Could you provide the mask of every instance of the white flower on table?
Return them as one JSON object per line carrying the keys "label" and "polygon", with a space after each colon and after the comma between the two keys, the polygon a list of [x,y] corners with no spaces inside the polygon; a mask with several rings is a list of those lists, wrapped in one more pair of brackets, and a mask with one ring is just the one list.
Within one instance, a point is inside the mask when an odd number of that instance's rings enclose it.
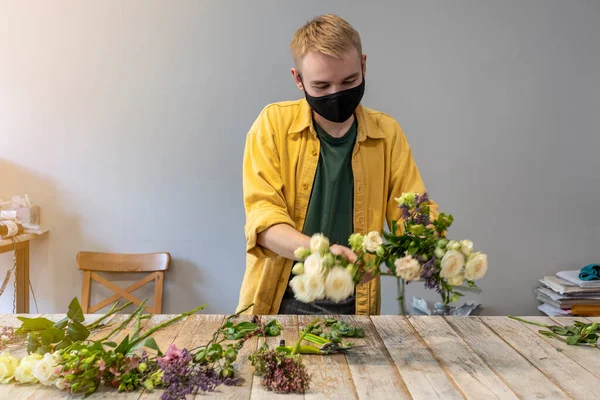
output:
{"label": "white flower on table", "polygon": [[54,384],[57,377],[54,373],[56,364],[56,357],[49,353],[46,353],[41,360],[37,361],[34,365],[32,371],[32,375],[42,384],[46,386],[50,386]]}
{"label": "white flower on table", "polygon": [[0,383],[4,384],[9,382],[13,379],[15,370],[19,364],[18,360],[11,355],[12,354],[3,351],[0,355]]}
{"label": "white flower on table", "polygon": [[18,367],[15,369],[14,376],[17,381],[21,383],[36,383],[37,381],[36,377],[33,374],[33,369],[36,364],[43,358],[42,355],[35,353],[28,355],[21,360]]}

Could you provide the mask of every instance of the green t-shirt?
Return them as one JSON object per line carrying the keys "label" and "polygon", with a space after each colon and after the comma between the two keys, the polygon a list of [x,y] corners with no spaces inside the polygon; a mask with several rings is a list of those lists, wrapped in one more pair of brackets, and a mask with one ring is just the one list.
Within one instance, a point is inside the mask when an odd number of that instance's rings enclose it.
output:
{"label": "green t-shirt", "polygon": [[347,246],[348,238],[353,232],[353,186],[352,155],[355,143],[357,131],[356,120],[345,135],[337,139],[331,136],[315,123],[316,132],[320,142],[320,155],[303,230],[304,235],[311,236],[315,233],[322,233],[329,238],[331,243],[336,243]]}
{"label": "green t-shirt", "polygon": [[[310,237],[315,233],[322,233],[329,238],[329,242],[347,246],[349,236],[353,233],[353,217],[354,183],[352,165],[352,156],[357,134],[357,125],[356,120],[347,133],[339,139],[331,136],[315,123],[317,134],[320,141],[320,155],[302,233]],[[306,304],[295,299],[291,288],[288,284],[280,309],[280,314],[355,314],[355,295],[338,303],[325,299]]]}

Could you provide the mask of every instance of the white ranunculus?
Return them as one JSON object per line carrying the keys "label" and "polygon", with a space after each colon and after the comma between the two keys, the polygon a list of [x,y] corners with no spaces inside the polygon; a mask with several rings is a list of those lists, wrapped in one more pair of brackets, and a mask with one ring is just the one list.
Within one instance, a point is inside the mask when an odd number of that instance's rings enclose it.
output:
{"label": "white ranunculus", "polygon": [[469,258],[466,264],[465,269],[465,278],[472,281],[480,279],[486,274],[488,265],[487,260],[487,255],[480,253],[473,253]]}
{"label": "white ranunculus", "polygon": [[354,290],[354,283],[352,274],[345,268],[341,267],[334,267],[329,273],[325,281],[325,289],[326,297],[337,303],[338,302],[347,298],[353,294]]}
{"label": "white ranunculus", "polygon": [[461,248],[460,246],[460,250],[466,258],[467,257],[471,255],[473,251],[473,242],[469,240],[463,240],[460,242]]}
{"label": "white ranunculus", "polygon": [[322,275],[310,274],[304,273],[296,276],[290,281],[290,285],[294,293],[296,299],[302,302],[307,303],[324,298],[325,292],[324,284]]}
{"label": "white ranunculus", "polygon": [[461,286],[464,280],[464,276],[463,274],[459,274],[459,275],[447,279],[447,283],[450,285],[455,286]]}
{"label": "white ranunculus", "polygon": [[316,233],[311,237],[310,244],[310,249],[312,253],[324,254],[328,251],[330,246],[328,238],[322,234]]}
{"label": "white ranunculus", "polygon": [[371,252],[376,252],[378,247],[382,245],[383,241],[383,240],[379,232],[375,231],[370,231],[365,237],[363,243],[364,250],[373,253]]}
{"label": "white ranunculus", "polygon": [[396,275],[406,281],[412,281],[419,280],[421,276],[422,272],[422,268],[418,260],[415,259],[409,255],[395,260],[394,264],[396,269]]}
{"label": "white ranunculus", "polygon": [[298,300],[305,303],[309,303],[315,299],[311,298],[307,288],[307,274],[301,274],[296,276],[290,281],[290,285],[294,293],[294,297]]}
{"label": "white ranunculus", "polygon": [[36,383],[37,379],[33,375],[33,369],[38,362],[42,359],[42,355],[34,353],[25,357],[20,361],[19,366],[15,369],[14,376],[17,381],[21,383]]}
{"label": "white ranunculus", "polygon": [[0,355],[0,383],[4,384],[9,382],[13,379],[15,370],[19,364],[18,360],[11,355],[12,354],[3,351]]}
{"label": "white ranunculus", "polygon": [[463,272],[463,268],[465,264],[465,258],[463,254],[456,250],[448,250],[444,256],[441,261],[441,269],[440,276],[446,279],[451,278],[457,276]]}
{"label": "white ranunculus", "polygon": [[54,370],[56,365],[56,361],[52,354],[46,353],[41,360],[37,361],[34,365],[32,370],[32,374],[42,385],[49,386],[53,385],[57,377],[54,373]]}
{"label": "white ranunculus", "polygon": [[306,285],[308,291],[313,300],[320,300],[325,298],[325,290],[324,281],[325,277],[322,275],[313,274],[309,274],[305,277],[307,278]]}
{"label": "white ranunculus", "polygon": [[436,247],[434,251],[434,255],[439,259],[442,259],[446,252],[447,251],[439,247]]}
{"label": "white ranunculus", "polygon": [[325,271],[324,260],[319,253],[313,253],[305,259],[304,264],[304,273],[309,274],[314,274],[323,275]]}
{"label": "white ranunculus", "polygon": [[302,263],[297,263],[293,266],[292,271],[292,273],[295,275],[299,275],[303,273],[304,273],[304,264]]}
{"label": "white ranunculus", "polygon": [[294,255],[298,260],[302,260],[309,256],[311,252],[310,251],[310,250],[303,247],[299,247],[294,251]]}

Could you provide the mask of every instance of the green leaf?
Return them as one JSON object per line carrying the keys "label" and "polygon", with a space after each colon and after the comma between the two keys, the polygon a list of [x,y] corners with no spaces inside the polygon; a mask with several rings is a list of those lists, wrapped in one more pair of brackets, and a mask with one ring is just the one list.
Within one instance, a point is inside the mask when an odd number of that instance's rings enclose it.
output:
{"label": "green leaf", "polygon": [[40,338],[42,345],[47,346],[51,344],[60,342],[64,338],[65,334],[64,331],[53,326],[44,330]]}
{"label": "green leaf", "polygon": [[130,349],[129,335],[128,334],[118,346],[115,350],[115,354],[116,353],[126,354],[129,353]]}
{"label": "green leaf", "polygon": [[147,338],[143,343],[143,346],[150,348],[157,351],[159,356],[162,356],[163,354],[161,351],[154,338],[150,337],[151,338]]}
{"label": "green leaf", "polygon": [[84,315],[78,299],[76,297],[70,302],[69,307],[67,315],[68,318],[74,321],[81,323],[84,321]]}
{"label": "green leaf", "polygon": [[113,342],[104,342],[103,344],[107,346],[112,348],[116,348],[117,347],[117,343]]}
{"label": "green leaf", "polygon": [[80,323],[76,321],[72,321],[68,323],[67,332],[68,337],[74,341],[81,341],[87,339],[90,333],[88,329]]}
{"label": "green leaf", "polygon": [[19,317],[20,316],[16,318],[23,322],[20,327],[27,331],[45,330],[46,329],[53,326],[54,324],[53,322],[45,318],[40,317],[36,318]]}
{"label": "green leaf", "polygon": [[37,340],[33,335],[29,334],[28,333],[26,341],[27,345],[27,352],[29,353],[33,353],[38,349],[39,345],[38,341]]}
{"label": "green leaf", "polygon": [[567,337],[566,341],[568,345],[576,345],[579,341],[579,337],[577,336],[571,336]]}
{"label": "green leaf", "polygon": [[62,329],[66,328],[67,325],[69,320],[68,317],[66,317],[59,321],[54,324],[54,327],[62,330]]}

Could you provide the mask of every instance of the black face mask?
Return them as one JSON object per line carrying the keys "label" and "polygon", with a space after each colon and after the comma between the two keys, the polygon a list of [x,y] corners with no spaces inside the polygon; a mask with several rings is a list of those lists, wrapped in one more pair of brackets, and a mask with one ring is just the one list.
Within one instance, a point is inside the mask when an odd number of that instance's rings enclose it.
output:
{"label": "black face mask", "polygon": [[332,122],[339,123],[347,121],[352,115],[360,103],[364,94],[365,88],[365,80],[363,75],[361,84],[355,87],[328,95],[317,97],[312,97],[304,90],[306,99],[308,103],[315,112],[324,118]]}

